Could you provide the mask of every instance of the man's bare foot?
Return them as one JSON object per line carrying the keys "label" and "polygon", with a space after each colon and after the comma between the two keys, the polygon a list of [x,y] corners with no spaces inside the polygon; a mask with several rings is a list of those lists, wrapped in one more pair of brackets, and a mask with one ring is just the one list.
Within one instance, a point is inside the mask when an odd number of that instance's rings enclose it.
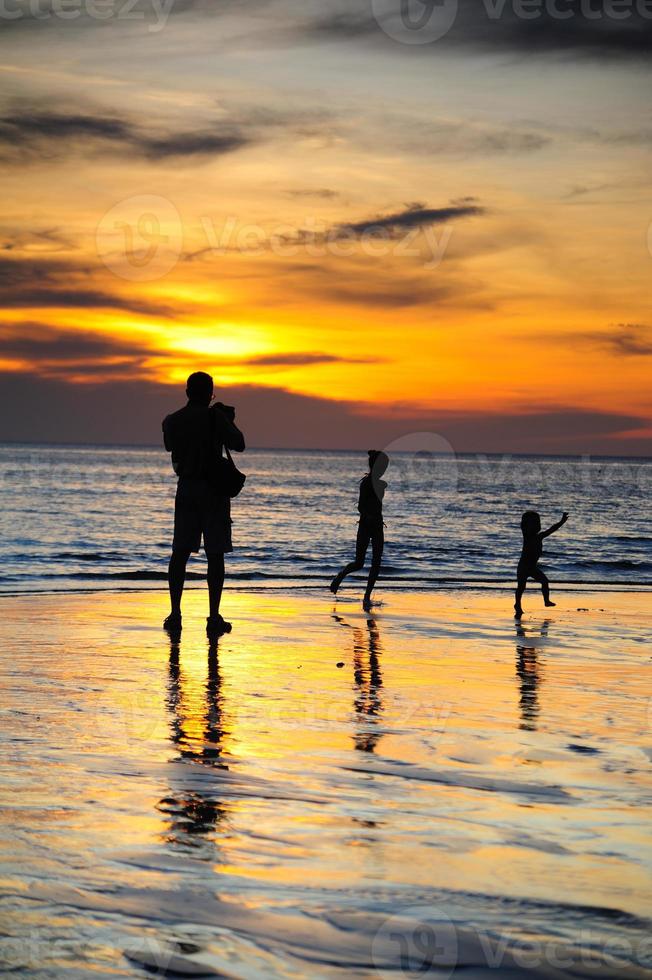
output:
{"label": "man's bare foot", "polygon": [[519,605],[515,604],[514,608],[515,610],[514,614],[515,618],[521,618],[523,614],[522,607]]}
{"label": "man's bare foot", "polygon": [[556,606],[556,603],[550,600],[544,600],[544,603],[546,607],[552,607]]}
{"label": "man's bare foot", "polygon": [[180,613],[170,613],[164,621],[163,628],[169,632],[179,632],[182,628],[182,617]]}
{"label": "man's bare foot", "polygon": [[329,588],[334,595],[337,594],[339,588],[341,583],[337,575],[331,582]]}
{"label": "man's bare foot", "polygon": [[232,623],[225,621],[221,615],[207,617],[206,626],[207,635],[210,637],[217,637],[231,632],[232,628]]}

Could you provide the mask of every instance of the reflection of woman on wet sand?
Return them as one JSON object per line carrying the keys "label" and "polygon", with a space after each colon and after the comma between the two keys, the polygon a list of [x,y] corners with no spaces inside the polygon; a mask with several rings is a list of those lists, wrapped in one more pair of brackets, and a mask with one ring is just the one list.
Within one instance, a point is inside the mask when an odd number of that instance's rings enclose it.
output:
{"label": "reflection of woman on wet sand", "polygon": [[361,725],[354,735],[355,748],[360,751],[373,752],[383,734],[369,727],[376,724],[383,707],[380,691],[382,683],[379,655],[382,651],[377,623],[372,619],[367,620],[367,633],[360,627],[351,625],[336,614],[335,619],[341,625],[352,629],[354,638],[353,649],[354,680],[357,691],[354,700],[356,719]]}
{"label": "reflection of woman on wet sand", "polygon": [[384,546],[384,527],[382,505],[387,484],[382,478],[389,464],[389,458],[385,452],[374,450],[368,450],[369,471],[360,482],[358,509],[360,515],[357,535],[355,559],[347,565],[335,576],[330,585],[330,590],[336,594],[344,578],[350,574],[363,568],[370,541],[372,546],[372,561],[362,607],[368,609],[371,605],[371,595],[379,574]]}

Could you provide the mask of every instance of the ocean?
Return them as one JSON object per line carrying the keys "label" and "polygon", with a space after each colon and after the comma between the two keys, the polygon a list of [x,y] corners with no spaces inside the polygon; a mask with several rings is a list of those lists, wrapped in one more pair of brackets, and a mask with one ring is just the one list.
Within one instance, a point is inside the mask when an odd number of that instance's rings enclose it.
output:
{"label": "ocean", "polygon": [[[567,526],[547,540],[543,562],[552,582],[627,588],[652,585],[652,526],[649,503],[652,484],[652,459],[470,455],[446,456],[413,451],[392,454],[385,505],[386,545],[382,579],[395,587],[428,588],[469,585],[504,586],[512,582],[521,544],[519,517],[526,508],[540,511],[544,526],[557,521],[563,509],[571,512]],[[0,588],[3,592],[163,587],[172,533],[175,480],[167,454],[159,447],[0,445]],[[318,451],[250,450],[238,460],[248,477],[244,491],[232,504],[234,552],[227,561],[230,587],[320,586],[352,555],[356,531],[358,483],[365,471],[365,453]],[[189,564],[189,586],[203,577],[204,557]]]}

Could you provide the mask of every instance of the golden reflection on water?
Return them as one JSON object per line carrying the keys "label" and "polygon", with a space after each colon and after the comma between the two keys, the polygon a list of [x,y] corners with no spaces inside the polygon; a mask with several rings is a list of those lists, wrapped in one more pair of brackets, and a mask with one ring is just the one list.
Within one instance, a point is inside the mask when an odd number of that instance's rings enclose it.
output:
{"label": "golden reflection on water", "polygon": [[75,908],[74,935],[94,935],[93,902],[109,903],[120,917],[131,900],[136,932],[142,905],[156,918],[159,901],[183,923],[201,906],[196,894],[223,895],[231,905],[330,909],[345,895],[360,910],[413,900],[460,902],[461,916],[485,922],[512,902],[540,903],[542,919],[513,917],[506,924],[566,930],[569,902],[595,927],[594,907],[644,914],[650,906],[646,865],[649,702],[641,680],[648,663],[649,618],[640,597],[582,598],[590,613],[567,595],[549,618],[529,617],[515,627],[505,596],[392,595],[373,617],[354,604],[314,595],[228,593],[234,632],[211,646],[204,635],[205,593],[189,593],[185,600],[183,637],[168,639],[161,631],[163,595],[34,597],[5,605],[6,649],[15,652],[3,662],[4,711],[0,715],[8,749],[0,765],[11,805],[0,819],[0,846],[12,861],[4,877],[14,891],[15,922],[25,919],[19,888],[37,878],[51,890],[31,915],[53,927],[52,898],[65,885]]}

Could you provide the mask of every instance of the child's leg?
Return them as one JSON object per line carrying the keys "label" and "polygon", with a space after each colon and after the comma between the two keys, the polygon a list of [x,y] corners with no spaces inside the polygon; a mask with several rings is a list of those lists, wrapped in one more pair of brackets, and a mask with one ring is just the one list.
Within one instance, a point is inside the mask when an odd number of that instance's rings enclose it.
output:
{"label": "child's leg", "polygon": [[542,592],[545,606],[548,607],[557,605],[550,600],[549,580],[543,571],[537,567],[532,577],[541,584]]}
{"label": "child's leg", "polygon": [[517,575],[517,588],[515,594],[515,602],[514,607],[516,616],[520,616],[522,612],[521,600],[527,584],[527,574],[524,574],[519,568]]}
{"label": "child's leg", "polygon": [[363,568],[367,549],[370,538],[369,534],[360,525],[358,529],[356,544],[356,552],[355,559],[344,567],[335,577],[330,584],[330,590],[336,594],[344,578],[350,574]]}
{"label": "child's leg", "polygon": [[384,532],[382,528],[373,532],[371,539],[372,543],[372,561],[368,579],[367,586],[363,602],[369,604],[371,601],[371,594],[379,575],[384,547]]}

